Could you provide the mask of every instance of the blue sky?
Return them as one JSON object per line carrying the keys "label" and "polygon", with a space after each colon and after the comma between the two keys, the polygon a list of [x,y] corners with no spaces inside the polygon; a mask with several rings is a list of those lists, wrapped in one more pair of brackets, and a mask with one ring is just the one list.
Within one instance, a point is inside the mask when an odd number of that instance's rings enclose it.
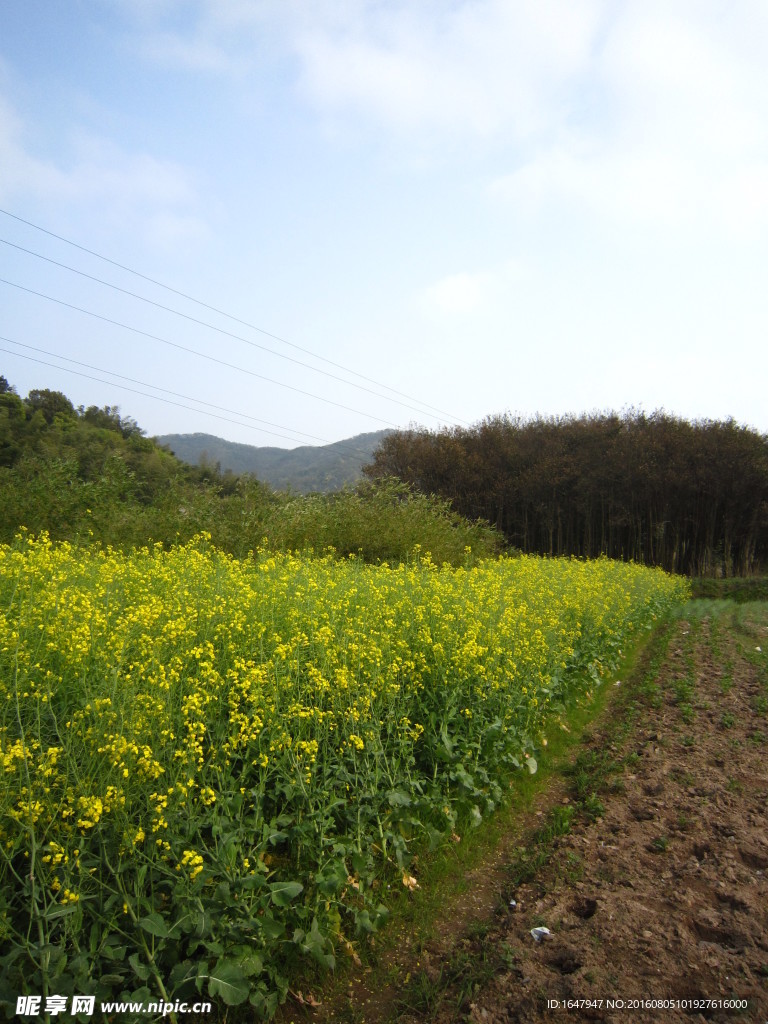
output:
{"label": "blue sky", "polygon": [[[323,4],[283,0],[7,0],[0,5],[0,209],[0,278],[0,304],[0,370],[24,395],[33,386],[62,390],[77,404],[117,405],[151,433],[204,431],[251,444],[321,443],[388,426],[456,424],[499,413],[555,415],[634,407],[698,418],[730,417],[768,433],[768,288],[768,8],[762,0],[407,0],[340,0]],[[212,306],[218,314],[16,220],[8,212]],[[86,273],[184,314],[186,319],[82,276]],[[42,293],[131,327],[133,332],[22,290]]]}

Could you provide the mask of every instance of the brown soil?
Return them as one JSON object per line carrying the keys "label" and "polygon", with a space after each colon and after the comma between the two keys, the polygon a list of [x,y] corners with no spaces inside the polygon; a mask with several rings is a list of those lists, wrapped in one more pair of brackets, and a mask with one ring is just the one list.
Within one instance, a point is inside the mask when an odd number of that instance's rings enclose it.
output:
{"label": "brown soil", "polygon": [[[736,1017],[755,1022],[768,1021],[768,732],[764,708],[765,675],[746,654],[768,641],[764,618],[718,637],[722,652],[714,659],[708,619],[696,630],[680,621],[659,678],[659,697],[648,709],[643,728],[631,740],[638,761],[624,773],[619,791],[600,797],[605,813],[591,824],[583,823],[561,840],[556,858],[542,875],[517,891],[518,913],[501,924],[491,942],[507,943],[514,963],[472,999],[466,1019],[481,1022],[552,1022],[567,1009],[547,1009],[548,1001],[583,1001],[571,1018],[602,1021],[721,1021]],[[529,931],[538,923],[550,927],[551,937],[537,944]],[[690,700],[681,699],[681,681],[693,678]],[[607,999],[626,1001],[624,1010],[608,1009]],[[746,1009],[727,1008],[727,1000],[746,1001]],[[630,1010],[630,1000],[652,1002]],[[567,881],[569,862],[580,867]],[[728,662],[732,664],[732,684],[729,688]]]}
{"label": "brown soil", "polygon": [[[542,846],[542,838],[515,836],[483,870],[486,878],[448,909],[438,937],[416,953],[400,951],[401,989],[370,991],[363,976],[344,1005],[314,1011],[313,1020],[432,1022],[466,1021],[487,1024],[592,1020],[607,1022],[768,1022],[768,653],[768,604],[746,606],[674,623],[661,668],[643,681],[642,665],[633,683],[616,685],[605,720],[585,741],[593,760],[613,763],[597,794],[554,788],[539,806],[537,822],[568,820],[561,808],[578,807],[566,832],[547,844],[548,861],[534,873],[519,870]],[[537,943],[530,931],[540,925],[551,933]],[[510,873],[529,878],[511,887]]]}

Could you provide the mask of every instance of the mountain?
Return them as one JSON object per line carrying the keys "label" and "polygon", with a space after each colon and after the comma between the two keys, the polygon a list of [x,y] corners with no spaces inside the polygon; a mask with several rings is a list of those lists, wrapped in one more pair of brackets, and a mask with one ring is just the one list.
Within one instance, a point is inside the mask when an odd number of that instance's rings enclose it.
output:
{"label": "mountain", "polygon": [[324,446],[304,446],[293,449],[255,446],[233,442],[205,433],[181,434],[167,434],[154,438],[158,443],[169,448],[180,460],[193,465],[206,464],[238,474],[248,473],[267,483],[275,490],[291,489],[301,493],[337,491],[360,480],[362,467],[372,460],[372,455],[389,430],[361,434]]}

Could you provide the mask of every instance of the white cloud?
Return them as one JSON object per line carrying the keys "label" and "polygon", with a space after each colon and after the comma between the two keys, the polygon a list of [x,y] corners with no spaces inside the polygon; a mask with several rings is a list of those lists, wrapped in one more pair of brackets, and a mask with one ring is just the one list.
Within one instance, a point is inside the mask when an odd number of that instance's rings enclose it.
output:
{"label": "white cloud", "polygon": [[490,187],[490,195],[509,201],[519,214],[537,217],[544,207],[555,202],[580,203],[614,221],[637,224],[653,221],[670,226],[679,226],[695,217],[708,191],[703,181],[695,176],[689,162],[666,153],[638,149],[629,153],[609,152],[586,153],[560,148],[540,154],[518,171],[495,180]]}
{"label": "white cloud", "polygon": [[[297,85],[305,101],[343,130],[384,132],[384,138],[402,138],[415,150],[490,142],[515,153],[524,162],[513,174],[499,174],[489,193],[535,215],[552,202],[580,205],[615,222],[677,229],[706,224],[743,239],[768,225],[768,78],[761,43],[768,31],[768,8],[756,0],[725,8],[716,0],[683,0],[671,8],[665,0],[630,1],[618,8],[602,0],[473,0],[377,3],[373,0],[340,0],[332,5],[307,5],[296,0],[234,0],[227,4],[204,0],[188,39],[155,36],[156,54],[212,70],[230,70],[255,55],[267,37],[298,58]],[[457,285],[450,302],[469,305],[477,283]]]}
{"label": "white cloud", "polygon": [[758,160],[728,167],[709,166],[694,153],[678,155],[662,151],[637,148],[629,151],[587,154],[559,149],[541,154],[518,171],[495,180],[488,189],[493,199],[503,199],[519,216],[537,218],[546,207],[582,205],[592,213],[615,224],[663,228],[673,230],[715,229],[737,239],[757,238],[768,226],[768,160]]}
{"label": "white cloud", "polygon": [[367,5],[365,18],[353,15],[324,24],[315,21],[297,31],[295,45],[302,60],[301,87],[308,100],[325,112],[349,112],[371,118],[391,129],[447,133],[451,136],[484,137],[508,130],[521,137],[539,136],[561,117],[566,85],[586,69],[601,6],[596,0],[575,5],[567,0],[525,0],[511,5],[507,0],[482,0],[448,5],[442,3]]}
{"label": "white cloud", "polygon": [[[627,4],[607,34],[593,72],[604,96],[613,98],[610,117],[563,130],[553,143],[530,154],[526,163],[510,174],[499,176],[490,186],[490,196],[511,202],[518,213],[538,214],[547,204],[580,204],[615,223],[656,225],[671,229],[714,228],[739,238],[754,236],[768,227],[768,75],[761,52],[750,43],[743,18],[733,16],[739,7],[724,9],[707,4],[681,4],[674,7],[649,0],[642,4]],[[763,27],[768,30],[768,18],[763,14]]]}
{"label": "white cloud", "polygon": [[30,138],[37,126],[23,124],[9,102],[0,95],[0,199],[6,206],[27,198],[57,203],[80,204],[103,222],[120,223],[146,235],[156,244],[174,245],[201,239],[207,232],[199,211],[201,206],[197,184],[186,168],[176,163],[139,152],[129,152],[107,140],[84,134],[77,135],[70,141],[73,154],[67,161],[35,156]]}
{"label": "white cloud", "polygon": [[464,271],[449,275],[422,290],[416,298],[416,305],[427,318],[441,318],[458,315],[476,315],[489,312],[508,296],[510,289],[521,281],[522,273],[516,262],[510,261],[496,267],[470,272]]}
{"label": "white cloud", "polygon": [[24,136],[24,126],[12,106],[0,94],[0,198],[6,203],[16,192],[27,191],[55,191],[61,187],[62,175],[56,168],[42,160],[36,158],[26,150]]}
{"label": "white cloud", "polygon": [[75,143],[76,154],[70,170],[62,175],[63,188],[71,199],[85,196],[109,198],[121,205],[145,204],[152,207],[186,207],[196,202],[197,194],[190,175],[181,165],[140,152],[128,153],[114,143],[89,135],[82,135]]}
{"label": "white cloud", "polygon": [[[337,0],[332,4],[308,4],[300,0],[215,0],[172,5],[143,0],[133,22],[141,35],[140,52],[163,64],[209,71],[242,72],[248,63],[253,70],[279,52],[282,59],[294,63],[300,95],[324,117],[351,119],[357,131],[361,122],[433,141],[438,139],[489,138],[510,130],[516,138],[539,137],[562,118],[569,85],[586,70],[606,0],[458,0],[448,4],[441,0],[387,0]],[[122,0],[125,15],[132,17],[132,0]]]}
{"label": "white cloud", "polygon": [[613,159],[632,157],[632,150],[678,154],[739,154],[765,145],[768,104],[764,41],[768,32],[768,9],[763,0],[746,0],[725,7],[720,0],[630,0],[618,6],[607,0],[436,0],[336,0],[331,4],[309,4],[300,0],[115,0],[143,34],[141,50],[153,60],[197,70],[241,73],[270,61],[291,65],[301,96],[321,114],[360,132],[361,125],[406,137],[413,144],[491,139],[504,146],[522,144],[534,158],[554,148],[562,149],[581,133],[588,142],[603,144]]}
{"label": "white cloud", "polygon": [[277,17],[277,11],[270,13],[270,4],[255,3],[249,0],[173,0],[114,0],[130,26],[124,43],[142,58],[165,68],[212,74],[243,76],[256,65],[265,51],[265,39]]}

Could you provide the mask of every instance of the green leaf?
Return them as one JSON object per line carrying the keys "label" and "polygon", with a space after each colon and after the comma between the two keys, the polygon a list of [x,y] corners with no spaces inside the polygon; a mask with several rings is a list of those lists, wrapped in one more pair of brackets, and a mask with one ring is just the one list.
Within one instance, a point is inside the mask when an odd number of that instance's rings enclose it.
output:
{"label": "green leaf", "polygon": [[296,896],[303,891],[303,885],[298,882],[285,881],[285,882],[270,883],[269,887],[272,902],[277,906],[282,907],[287,907]]}
{"label": "green leaf", "polygon": [[49,968],[52,977],[57,978],[63,975],[66,969],[68,960],[65,950],[61,947],[55,947],[51,951],[49,962]]}
{"label": "green leaf", "polygon": [[53,903],[39,916],[44,920],[50,921],[59,919],[73,913],[80,908],[77,904],[58,905]]}
{"label": "green leaf", "polygon": [[331,969],[335,966],[335,958],[332,953],[325,953],[328,942],[327,938],[323,935],[319,928],[317,917],[313,918],[310,932],[305,936],[304,943],[304,947],[311,955],[314,959],[324,967]]}
{"label": "green leaf", "polygon": [[99,984],[102,986],[106,986],[112,988],[118,985],[122,985],[126,980],[122,974],[112,973],[106,974],[106,973],[99,976]]}
{"label": "green leaf", "polygon": [[248,999],[250,988],[249,984],[245,978],[242,968],[236,963],[230,960],[220,960],[209,975],[208,991],[211,996],[219,995],[226,1004],[230,1006],[239,1005]]}
{"label": "green leaf", "polygon": [[196,977],[196,973],[198,966],[188,959],[182,961],[178,961],[171,970],[168,981],[166,985],[169,991],[177,990]]}
{"label": "green leaf", "polygon": [[215,894],[216,898],[227,904],[229,904],[231,900],[231,887],[228,881],[225,880],[218,883],[215,889]]}
{"label": "green leaf", "polygon": [[365,854],[358,852],[353,852],[351,856],[351,861],[354,871],[361,875],[366,871],[368,864],[368,859]]}
{"label": "green leaf", "polygon": [[249,875],[244,876],[238,880],[238,886],[244,891],[250,891],[261,887],[266,883],[263,875],[259,873],[254,873]]}
{"label": "green leaf", "polygon": [[113,946],[109,944],[105,944],[102,950],[102,955],[106,960],[122,962],[125,958],[127,947],[125,946]]}
{"label": "green leaf", "polygon": [[391,806],[406,807],[411,805],[412,801],[411,796],[401,790],[393,790],[387,793],[387,798]]}
{"label": "green leaf", "polygon": [[140,920],[139,923],[142,928],[149,933],[157,937],[164,938],[169,935],[169,930],[162,916],[157,912],[153,912]]}
{"label": "green leaf", "polygon": [[454,745],[448,733],[446,726],[444,724],[440,731],[441,739],[446,752],[449,756],[453,754],[454,749]]}
{"label": "green leaf", "polygon": [[263,960],[259,955],[254,952],[250,952],[242,956],[238,956],[237,962],[241,968],[245,976],[249,978],[261,974],[264,968]]}
{"label": "green leaf", "polygon": [[194,920],[193,913],[186,910],[181,910],[176,916],[172,924],[169,929],[169,934],[176,931],[180,934],[185,933],[191,933],[194,929]]}
{"label": "green leaf", "polygon": [[279,998],[277,992],[271,992],[265,995],[262,991],[256,991],[251,994],[250,1002],[254,1007],[261,1018],[268,1020],[273,1017],[277,1009],[279,1002]]}
{"label": "green leaf", "polygon": [[315,876],[315,883],[318,891],[326,895],[330,895],[339,891],[346,885],[347,881],[348,873],[345,862],[341,859],[330,862]]}
{"label": "green leaf", "polygon": [[274,940],[279,938],[285,933],[285,926],[280,922],[274,919],[271,914],[265,913],[258,921],[260,927],[263,935],[266,940]]}
{"label": "green leaf", "polygon": [[364,909],[356,913],[355,917],[356,931],[359,933],[365,932],[370,934],[376,931],[376,923],[372,920],[369,911]]}
{"label": "green leaf", "polygon": [[138,978],[142,981],[148,980],[151,972],[149,967],[140,961],[137,953],[133,953],[128,959],[130,964]]}
{"label": "green leaf", "polygon": [[211,932],[212,918],[210,913],[205,908],[197,911],[193,919],[192,931],[197,938],[202,938]]}
{"label": "green leaf", "polygon": [[147,986],[143,986],[138,989],[130,993],[129,1001],[133,1002],[146,1004],[153,1001],[157,998]]}
{"label": "green leaf", "polygon": [[526,763],[528,770],[531,775],[536,774],[538,766],[536,758],[531,755],[526,759]]}

